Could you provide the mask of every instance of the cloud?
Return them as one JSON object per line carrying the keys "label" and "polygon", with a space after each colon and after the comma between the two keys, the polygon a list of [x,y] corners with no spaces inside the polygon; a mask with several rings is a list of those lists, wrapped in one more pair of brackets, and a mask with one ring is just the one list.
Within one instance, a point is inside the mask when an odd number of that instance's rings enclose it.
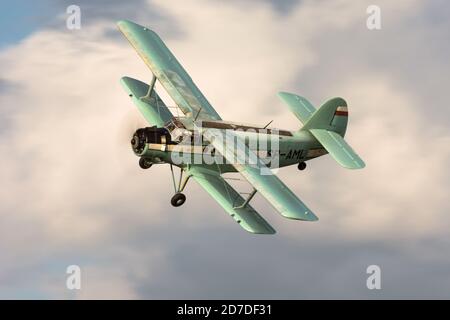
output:
{"label": "cloud", "polygon": [[[306,96],[317,105],[333,95],[342,95],[350,104],[350,122],[347,139],[367,162],[367,169],[355,172],[342,169],[327,156],[310,163],[307,171],[298,173],[294,167],[281,170],[280,175],[322,219],[316,223],[300,223],[283,219],[258,196],[254,205],[279,231],[275,237],[258,237],[244,233],[198,185],[189,182],[187,204],[176,210],[169,205],[172,189],[168,168],[159,165],[142,172],[128,145],[129,131],[143,121],[117,81],[124,74],[148,81],[150,72],[125,40],[111,35],[118,32],[112,23],[125,7],[110,6],[107,14],[97,15],[101,8],[91,5],[82,10],[92,17],[79,32],[54,27],[37,31],[20,43],[0,51],[2,69],[0,151],[2,161],[0,199],[1,294],[5,297],[94,298],[254,298],[365,297],[445,296],[448,286],[440,280],[450,262],[439,254],[447,245],[449,176],[444,167],[448,161],[448,128],[425,114],[423,101],[444,118],[442,98],[409,81],[414,71],[402,72],[415,58],[403,56],[408,49],[424,56],[419,74],[431,79],[436,73],[444,87],[449,82],[439,75],[441,48],[431,47],[428,51],[410,35],[420,31],[422,37],[445,34],[440,27],[434,27],[426,20],[416,25],[410,22],[425,8],[417,2],[381,2],[384,29],[374,34],[365,29],[365,5],[346,1],[293,3],[288,10],[276,10],[271,3],[186,1],[183,5],[172,6],[160,0],[143,4],[134,19],[158,31],[224,119],[266,123],[273,118],[276,127],[299,128],[299,123],[275,96],[277,90],[290,90]],[[365,290],[365,267],[379,263],[389,282],[379,296]],[[73,297],[64,288],[65,266],[76,263],[83,268],[84,289]],[[389,43],[388,52],[379,48]],[[421,279],[411,284],[410,278]],[[404,33],[406,41],[398,41]],[[440,283],[437,291],[430,289]]]}

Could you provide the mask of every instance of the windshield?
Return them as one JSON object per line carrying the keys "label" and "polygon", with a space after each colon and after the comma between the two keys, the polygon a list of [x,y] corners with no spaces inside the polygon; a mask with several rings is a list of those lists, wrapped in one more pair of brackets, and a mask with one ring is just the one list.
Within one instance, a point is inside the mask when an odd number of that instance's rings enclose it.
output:
{"label": "windshield", "polygon": [[163,126],[168,129],[170,131],[174,130],[176,128],[180,128],[185,129],[184,125],[182,123],[179,119],[174,117]]}
{"label": "windshield", "polygon": [[171,135],[172,141],[176,141],[179,142],[183,140],[185,138],[189,137],[193,134],[192,133],[186,129],[179,119],[178,119],[174,117],[174,118],[165,124],[165,128],[168,129]]}

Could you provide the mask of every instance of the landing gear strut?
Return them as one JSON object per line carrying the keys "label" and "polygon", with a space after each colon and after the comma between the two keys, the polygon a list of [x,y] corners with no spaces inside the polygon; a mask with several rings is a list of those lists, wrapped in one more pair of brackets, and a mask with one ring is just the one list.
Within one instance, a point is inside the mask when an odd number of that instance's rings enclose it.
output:
{"label": "landing gear strut", "polygon": [[183,205],[186,200],[186,196],[182,193],[181,193],[184,189],[190,177],[191,176],[185,176],[183,180],[183,171],[184,171],[181,167],[180,171],[180,175],[178,183],[178,185],[176,184],[175,177],[172,164],[170,166],[171,170],[174,187],[175,191],[175,195],[171,198],[171,202],[172,206],[177,207]]}
{"label": "landing gear strut", "polygon": [[139,166],[143,169],[148,169],[154,164],[148,159],[144,158],[140,158],[139,161]]}
{"label": "landing gear strut", "polygon": [[298,165],[298,169],[302,171],[303,170],[305,169],[307,165],[306,164],[305,162],[300,162]]}

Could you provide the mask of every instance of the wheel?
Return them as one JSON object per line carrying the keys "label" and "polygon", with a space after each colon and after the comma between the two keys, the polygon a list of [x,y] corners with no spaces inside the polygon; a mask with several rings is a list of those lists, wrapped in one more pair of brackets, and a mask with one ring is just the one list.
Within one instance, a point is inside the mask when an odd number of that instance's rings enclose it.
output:
{"label": "wheel", "polygon": [[148,169],[154,164],[148,159],[144,158],[140,158],[139,161],[139,166],[143,169]]}
{"label": "wheel", "polygon": [[184,194],[180,193],[176,193],[172,198],[171,200],[171,204],[175,207],[179,207],[179,206],[183,205],[186,200],[186,196]]}
{"label": "wheel", "polygon": [[306,168],[306,163],[304,162],[300,162],[298,165],[298,169],[302,171],[303,170]]}

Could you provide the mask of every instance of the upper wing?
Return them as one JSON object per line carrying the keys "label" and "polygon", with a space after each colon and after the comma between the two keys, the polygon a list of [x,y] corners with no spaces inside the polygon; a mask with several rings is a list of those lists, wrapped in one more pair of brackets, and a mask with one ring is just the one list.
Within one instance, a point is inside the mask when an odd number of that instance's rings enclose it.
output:
{"label": "upper wing", "polygon": [[260,234],[274,234],[275,230],[249,205],[239,208],[245,201],[241,195],[234,189],[216,172],[206,169],[199,165],[194,165],[189,167],[188,172],[230,215],[242,227],[249,232]]}
{"label": "upper wing", "polygon": [[[255,153],[250,150],[240,138],[230,131],[226,133],[234,136],[237,148],[223,143],[223,131],[211,128],[202,131],[204,137],[239,171],[272,205],[278,211],[285,217],[292,219],[311,221],[319,220],[314,214],[280,179],[276,177],[264,163],[257,157]],[[243,157],[246,159],[253,159],[256,161],[255,165],[244,164]]]}
{"label": "upper wing", "polygon": [[365,163],[338,133],[330,131],[323,129],[310,129],[310,131],[314,136],[322,145],[337,162],[341,165],[346,168],[353,169],[365,168]]}
{"label": "upper wing", "polygon": [[306,123],[315,111],[315,107],[305,98],[291,93],[283,92],[279,92],[278,95],[282,101],[286,103],[289,108],[294,114],[302,123]]}
{"label": "upper wing", "polygon": [[188,74],[156,33],[149,29],[129,21],[118,21],[118,27],[132,45],[178,106],[187,117],[196,117],[200,120],[221,120],[221,118],[196,86]]}

